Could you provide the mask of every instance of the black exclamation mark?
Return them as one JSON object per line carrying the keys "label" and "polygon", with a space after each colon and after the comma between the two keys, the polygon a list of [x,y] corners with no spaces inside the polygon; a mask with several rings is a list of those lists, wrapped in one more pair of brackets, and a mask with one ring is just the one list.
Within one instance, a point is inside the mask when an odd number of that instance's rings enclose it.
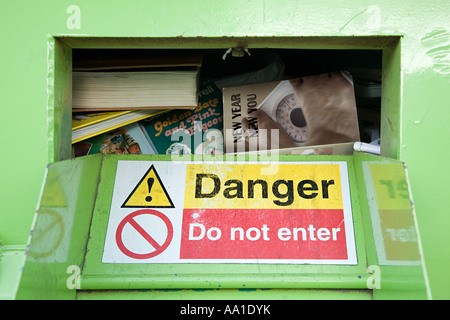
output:
{"label": "black exclamation mark", "polygon": [[[154,178],[149,178],[147,179],[148,189],[148,193],[150,193],[152,186],[154,182]],[[152,201],[152,197],[150,195],[145,198],[145,199],[147,202],[151,202]]]}

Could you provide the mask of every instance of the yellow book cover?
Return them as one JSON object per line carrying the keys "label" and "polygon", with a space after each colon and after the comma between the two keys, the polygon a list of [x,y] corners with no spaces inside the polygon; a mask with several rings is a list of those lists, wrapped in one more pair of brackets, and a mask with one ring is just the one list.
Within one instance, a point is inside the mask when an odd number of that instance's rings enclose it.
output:
{"label": "yellow book cover", "polygon": [[[83,125],[75,128],[72,124],[72,144],[94,136],[126,125],[161,113],[167,110],[155,109],[151,109],[149,110],[137,110],[133,111],[111,112],[117,114],[114,116],[106,116],[106,119],[96,121],[92,121],[88,124],[86,123]],[[88,118],[83,120],[89,120]],[[97,118],[101,116],[95,117]]]}
{"label": "yellow book cover", "polygon": [[128,110],[126,111],[120,111],[104,112],[88,113],[78,114],[74,114],[72,117],[72,130],[78,129],[89,125],[103,121],[109,119],[117,117],[124,114],[132,112],[130,111],[132,110]]}

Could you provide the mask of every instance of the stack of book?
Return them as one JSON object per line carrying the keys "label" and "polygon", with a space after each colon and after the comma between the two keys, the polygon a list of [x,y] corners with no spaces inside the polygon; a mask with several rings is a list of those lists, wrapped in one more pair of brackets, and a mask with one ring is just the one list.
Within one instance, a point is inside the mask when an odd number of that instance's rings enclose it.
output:
{"label": "stack of book", "polygon": [[[131,56],[129,51],[91,50],[81,50],[74,53],[78,56],[74,60],[72,84],[72,141],[74,156],[78,156],[100,152],[109,153],[113,151],[117,153],[156,153],[155,149],[151,146],[151,142],[142,139],[144,132],[138,122],[144,119],[154,118],[164,112],[184,110],[188,112],[194,112],[198,105],[199,85],[199,75],[202,62],[202,56],[198,54],[172,54],[165,52],[142,50],[136,50]],[[111,148],[113,141],[117,141],[117,147]],[[136,145],[142,146],[136,149]]]}
{"label": "stack of book", "polygon": [[89,59],[77,59],[73,75],[73,106],[72,139],[74,157],[96,153],[147,154],[206,154],[241,153],[312,154],[353,154],[353,144],[360,140],[357,112],[352,77],[347,72],[334,72],[269,82],[255,83],[219,88],[214,81],[199,82],[199,71],[202,61],[200,57],[186,55],[164,56],[151,55],[128,61],[120,58],[120,54],[109,58],[100,51],[98,60],[91,52]]}
{"label": "stack of book", "polygon": [[[134,110],[91,113],[87,114],[74,114],[72,122],[73,134],[73,148],[75,157],[96,153],[137,154],[223,154],[223,135],[222,94],[214,84],[208,81],[200,85],[198,93],[198,103],[194,109],[167,109]],[[79,134],[83,130],[92,132]]]}
{"label": "stack of book", "polygon": [[120,55],[122,51],[114,51],[114,56],[107,50],[93,51],[83,54],[77,61],[73,68],[72,91],[72,107],[75,112],[92,111],[169,108],[178,109],[182,108],[193,109],[197,104],[197,94],[200,68],[202,63],[202,56],[197,54],[185,55],[181,56],[172,54],[144,51],[145,55],[135,53],[132,60],[129,53]]}

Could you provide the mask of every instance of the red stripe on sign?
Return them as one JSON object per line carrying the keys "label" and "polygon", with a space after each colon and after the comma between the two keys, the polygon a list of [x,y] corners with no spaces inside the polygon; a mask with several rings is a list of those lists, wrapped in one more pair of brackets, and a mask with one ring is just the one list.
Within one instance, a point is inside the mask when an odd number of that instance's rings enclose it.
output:
{"label": "red stripe on sign", "polygon": [[347,252],[343,210],[335,209],[314,209],[310,210],[300,209],[275,210],[271,209],[184,209],[180,255],[180,259],[307,259],[322,260],[347,259]]}

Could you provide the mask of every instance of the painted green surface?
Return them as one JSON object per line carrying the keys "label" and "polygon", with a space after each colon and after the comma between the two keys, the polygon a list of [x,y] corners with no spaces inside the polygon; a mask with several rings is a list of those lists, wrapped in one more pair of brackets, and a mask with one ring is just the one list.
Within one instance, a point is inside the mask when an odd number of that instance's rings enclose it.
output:
{"label": "painted green surface", "polygon": [[407,163],[433,299],[450,299],[448,266],[450,262],[450,238],[446,232],[450,227],[448,212],[450,201],[447,195],[447,177],[450,170],[447,160],[450,150],[444,146],[450,134],[448,127],[449,76],[450,2],[438,0],[430,1],[388,1],[356,2],[351,0],[289,1],[246,1],[146,1],[142,0],[118,1],[45,1],[5,0],[0,6],[1,30],[0,56],[2,97],[2,132],[5,154],[1,161],[3,189],[0,204],[0,239],[6,245],[24,245],[27,241],[44,175],[46,163],[67,157],[68,140],[67,121],[67,92],[59,87],[69,85],[67,74],[59,71],[68,65],[69,49],[60,61],[61,50],[73,47],[177,47],[207,47],[228,48],[248,39],[250,50],[254,41],[254,46],[326,48],[342,48],[381,47],[386,55],[383,113],[388,117],[382,126],[383,154],[396,157]]}
{"label": "painted green surface", "polygon": [[368,281],[368,286],[373,286],[373,299],[430,299],[431,295],[428,278],[425,271],[425,264],[421,245],[420,236],[417,230],[417,222],[414,209],[411,204],[408,181],[403,163],[386,158],[367,154],[358,154],[353,157],[357,179],[360,201],[359,201],[367,253],[367,264],[374,281]]}
{"label": "painted green surface", "polygon": [[22,269],[25,262],[25,245],[6,245],[0,244],[0,300],[10,300],[15,298],[18,284],[22,273]]}
{"label": "painted green surface", "polygon": [[96,155],[79,159],[62,161],[49,165],[40,204],[31,231],[31,236],[26,250],[27,256],[20,282],[17,293],[16,299],[75,299],[76,277],[84,260],[85,251],[93,212],[93,207],[96,200],[96,194],[102,158]]}
{"label": "painted green surface", "polygon": [[340,290],[337,296],[335,290],[311,289],[220,289],[206,289],[164,290],[122,290],[100,291],[81,291],[77,293],[77,299],[82,300],[124,300],[128,299],[137,300],[215,300],[222,300],[226,301],[239,299],[256,301],[265,300],[315,300],[319,299],[330,300],[334,299],[343,300],[368,300],[372,299],[372,292],[369,290]]}
{"label": "painted green surface", "polygon": [[[347,161],[349,175],[350,187],[353,193],[352,201],[355,236],[358,265],[352,266],[326,265],[302,265],[242,264],[177,264],[101,263],[102,259],[115,176],[117,161],[122,160],[159,160],[155,156],[122,156],[114,155],[105,157],[103,162],[98,194],[82,276],[81,289],[148,289],[155,288],[162,289],[197,288],[202,289],[217,288],[340,288],[365,289],[367,280],[365,250],[358,205],[357,190],[351,156],[317,157],[283,157],[279,160],[296,161],[313,161],[324,160]],[[168,160],[170,156],[158,157]]]}
{"label": "painted green surface", "polygon": [[[170,161],[170,156],[143,156],[99,155],[61,161],[49,165],[42,195],[27,250],[27,256],[16,298],[21,299],[80,299],[114,298],[141,299],[200,298],[210,296],[223,299],[227,297],[242,298],[243,293],[249,293],[248,298],[284,298],[295,299],[306,298],[329,299],[427,299],[429,294],[422,267],[419,241],[386,241],[386,234],[379,233],[376,228],[378,219],[383,224],[394,222],[394,228],[410,227],[415,228],[408,190],[402,187],[405,180],[405,171],[402,163],[391,159],[367,155],[341,156],[280,156],[280,161],[342,161],[347,163],[357,260],[357,265],[272,264],[188,263],[102,263],[102,258],[118,161]],[[403,196],[403,204],[393,200],[397,194]],[[391,210],[388,217],[383,216],[383,211]],[[226,290],[222,296],[220,289]]]}

